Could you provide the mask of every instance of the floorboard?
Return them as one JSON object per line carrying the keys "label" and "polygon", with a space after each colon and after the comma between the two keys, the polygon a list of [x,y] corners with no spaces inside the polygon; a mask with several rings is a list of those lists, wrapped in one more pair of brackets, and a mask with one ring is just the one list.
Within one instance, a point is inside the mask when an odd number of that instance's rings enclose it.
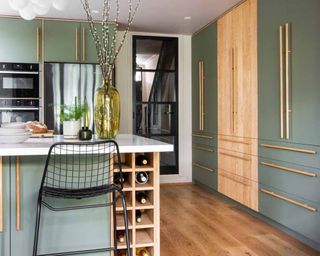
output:
{"label": "floorboard", "polygon": [[283,232],[256,218],[244,211],[216,196],[211,194],[199,187],[194,185],[177,186],[167,185],[162,185],[160,190],[161,200],[161,256],[236,256],[315,256],[320,254],[311,248]]}

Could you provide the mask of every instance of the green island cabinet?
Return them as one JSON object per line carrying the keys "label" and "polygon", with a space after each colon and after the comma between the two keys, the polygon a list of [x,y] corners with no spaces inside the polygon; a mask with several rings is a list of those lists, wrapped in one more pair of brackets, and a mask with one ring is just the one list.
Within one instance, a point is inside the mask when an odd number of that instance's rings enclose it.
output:
{"label": "green island cabinet", "polygon": [[[37,196],[45,164],[46,156],[23,156],[18,158],[14,157],[3,157],[4,199],[4,232],[0,233],[0,256],[11,256],[32,255],[34,236]],[[106,247],[109,240],[109,233],[107,232],[110,218],[109,212],[105,207],[99,208],[70,211],[54,212],[43,207],[40,230],[39,245],[39,249],[38,253],[42,254],[56,252],[78,250],[82,250]],[[51,204],[61,207],[72,204],[79,205],[79,200],[67,200],[57,199]],[[97,197],[94,202],[90,201],[92,204],[106,202],[106,197]],[[81,203],[88,203],[81,199]],[[18,177],[20,182],[16,182]],[[102,255],[97,253],[92,255]]]}
{"label": "green island cabinet", "polygon": [[303,240],[320,250],[320,138],[319,134],[320,120],[319,116],[320,104],[320,79],[318,62],[320,58],[320,35],[319,30],[320,18],[319,14],[320,6],[320,0],[258,0],[258,68],[259,92],[259,210],[262,214],[299,234]]}
{"label": "green island cabinet", "polygon": [[217,132],[217,50],[217,24],[213,23],[192,37],[192,130],[193,128],[192,139],[193,175],[193,182],[203,185],[210,189],[217,190],[217,156],[215,148],[217,142],[215,136]]}
{"label": "green island cabinet", "polygon": [[39,20],[26,21],[21,19],[7,18],[0,18],[0,62],[12,62],[35,63],[41,61],[41,21]]}
{"label": "green island cabinet", "polygon": [[[2,174],[2,187],[3,185],[2,191],[3,195],[2,200],[3,200],[2,205],[3,209],[2,210],[2,221],[0,220],[2,223],[2,229],[0,224],[0,256],[6,256],[10,255],[10,201],[9,197],[10,193],[10,167],[9,158],[3,158],[2,161],[2,172],[0,175]],[[1,158],[0,160],[0,167],[1,165]]]}

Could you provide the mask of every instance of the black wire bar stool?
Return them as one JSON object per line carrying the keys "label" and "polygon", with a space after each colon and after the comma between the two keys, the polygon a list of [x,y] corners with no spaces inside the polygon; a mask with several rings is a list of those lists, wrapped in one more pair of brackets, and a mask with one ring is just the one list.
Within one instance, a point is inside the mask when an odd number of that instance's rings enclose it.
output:
{"label": "black wire bar stool", "polygon": [[[128,221],[126,207],[125,195],[123,191],[123,178],[119,149],[118,144],[111,139],[106,141],[72,143],[64,142],[54,144],[50,147],[42,179],[38,197],[33,253],[33,256],[66,255],[86,254],[90,253],[113,252],[117,256],[117,240],[116,203],[120,199],[122,203],[125,228],[126,244],[126,251],[128,256],[130,256],[130,245],[128,229]],[[44,254],[38,254],[38,244],[42,205],[53,211],[63,211],[84,209],[100,207],[112,207],[113,229],[113,246],[102,248],[96,248],[87,250],[63,252]],[[62,207],[57,207],[50,204],[46,198],[80,199],[97,197],[102,195],[106,195],[106,203],[100,204],[91,204]],[[120,175],[113,176],[115,164]]]}

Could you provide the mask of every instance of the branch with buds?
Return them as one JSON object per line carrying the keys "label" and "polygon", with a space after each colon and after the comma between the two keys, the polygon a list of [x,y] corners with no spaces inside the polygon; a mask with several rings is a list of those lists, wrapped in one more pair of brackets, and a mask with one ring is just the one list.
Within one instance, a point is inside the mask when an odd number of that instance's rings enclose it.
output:
{"label": "branch with buds", "polygon": [[[127,24],[125,25],[125,29],[118,48],[116,45],[116,40],[118,31],[120,10],[120,5],[119,0],[104,0],[103,6],[102,23],[102,36],[99,36],[92,16],[92,12],[88,0],[80,0],[83,7],[86,13],[89,24],[90,29],[95,45],[99,64],[101,68],[103,78],[105,86],[109,86],[112,78],[112,72],[115,66],[115,62],[122,48],[131,25],[132,25],[134,18],[140,4],[141,0],[137,0],[135,7],[133,7],[133,0],[128,0],[129,7]],[[116,16],[114,20],[111,19],[111,9],[112,1],[115,1]],[[115,26],[110,26],[110,22],[114,22]],[[113,35],[110,34],[114,31]]]}

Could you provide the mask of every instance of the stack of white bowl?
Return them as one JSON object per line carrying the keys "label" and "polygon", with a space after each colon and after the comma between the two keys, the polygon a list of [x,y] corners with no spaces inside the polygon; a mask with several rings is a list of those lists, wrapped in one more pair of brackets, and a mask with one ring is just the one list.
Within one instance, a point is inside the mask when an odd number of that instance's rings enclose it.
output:
{"label": "stack of white bowl", "polygon": [[32,133],[30,130],[26,129],[26,124],[22,122],[14,122],[12,123],[4,123],[1,125],[0,132],[0,144],[11,144],[22,143],[31,137]]}

